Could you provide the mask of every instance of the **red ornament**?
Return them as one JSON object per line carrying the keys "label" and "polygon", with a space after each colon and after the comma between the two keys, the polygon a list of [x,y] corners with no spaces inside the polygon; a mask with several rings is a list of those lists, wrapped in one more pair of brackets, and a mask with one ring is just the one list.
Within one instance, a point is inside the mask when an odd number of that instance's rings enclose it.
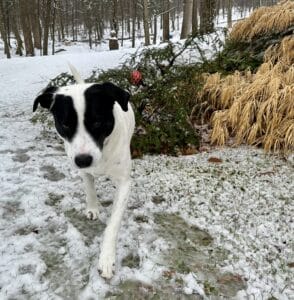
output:
{"label": "red ornament", "polygon": [[140,71],[136,70],[135,70],[131,72],[131,83],[138,86],[138,85],[142,84],[142,75]]}

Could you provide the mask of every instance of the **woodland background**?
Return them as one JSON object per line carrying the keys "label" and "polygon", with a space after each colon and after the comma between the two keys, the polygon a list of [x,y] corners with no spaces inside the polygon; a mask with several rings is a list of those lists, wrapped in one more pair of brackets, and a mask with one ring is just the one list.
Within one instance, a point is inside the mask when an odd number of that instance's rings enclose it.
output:
{"label": "woodland background", "polygon": [[1,50],[5,52],[7,58],[11,58],[11,48],[16,47],[16,54],[29,56],[55,54],[55,41],[80,41],[87,42],[90,48],[109,37],[110,30],[114,30],[123,47],[124,40],[128,39],[132,40],[132,47],[136,47],[136,38],[144,38],[144,45],[155,44],[161,41],[169,41],[172,32],[176,30],[181,32],[181,38],[185,38],[191,33],[209,33],[214,31],[214,18],[219,14],[226,14],[228,27],[232,26],[232,11],[234,7],[241,12],[250,10],[263,5],[271,5],[277,2],[273,0],[182,0],[142,0],[138,1],[130,0],[85,0],[81,1],[73,0],[0,0],[0,31],[4,46]]}

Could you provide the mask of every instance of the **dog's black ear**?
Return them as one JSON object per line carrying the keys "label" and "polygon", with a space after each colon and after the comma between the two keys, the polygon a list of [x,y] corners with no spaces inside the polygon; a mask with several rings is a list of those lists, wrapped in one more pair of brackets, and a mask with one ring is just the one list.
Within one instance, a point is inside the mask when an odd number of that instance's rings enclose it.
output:
{"label": "dog's black ear", "polygon": [[119,103],[121,107],[124,111],[128,111],[128,103],[130,96],[130,95],[128,92],[121,88],[109,82],[107,82],[102,84],[103,89],[105,90],[107,94],[111,96],[113,99]]}
{"label": "dog's black ear", "polygon": [[33,112],[35,112],[39,104],[44,108],[45,108],[49,109],[51,105],[53,100],[53,96],[57,89],[58,88],[53,86],[47,88],[43,91],[41,93],[35,100],[33,106]]}

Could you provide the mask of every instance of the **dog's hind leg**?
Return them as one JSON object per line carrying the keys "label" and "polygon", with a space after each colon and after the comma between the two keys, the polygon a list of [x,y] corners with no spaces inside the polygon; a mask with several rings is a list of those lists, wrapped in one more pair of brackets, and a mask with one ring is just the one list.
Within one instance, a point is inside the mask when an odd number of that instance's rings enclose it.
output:
{"label": "dog's hind leg", "polygon": [[84,182],[86,194],[86,210],[85,212],[88,219],[94,220],[98,218],[99,212],[99,205],[97,199],[95,187],[94,182],[94,177],[91,175],[87,173],[83,173],[82,176]]}
{"label": "dog's hind leg", "polygon": [[104,238],[100,250],[99,264],[98,268],[100,273],[102,277],[107,278],[111,278],[113,275],[115,267],[116,247],[117,237],[123,214],[127,205],[130,187],[130,180],[129,179],[125,180],[120,180],[117,185],[117,189],[114,204],[113,203],[112,213],[104,233]]}

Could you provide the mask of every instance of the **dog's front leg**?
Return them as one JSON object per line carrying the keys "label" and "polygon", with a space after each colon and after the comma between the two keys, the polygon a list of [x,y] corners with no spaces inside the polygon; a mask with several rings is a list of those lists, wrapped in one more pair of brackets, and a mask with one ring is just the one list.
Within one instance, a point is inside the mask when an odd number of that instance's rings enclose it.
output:
{"label": "dog's front leg", "polygon": [[107,278],[111,278],[113,275],[115,267],[116,249],[117,236],[124,211],[126,207],[129,194],[130,186],[130,180],[123,180],[118,183],[116,195],[112,210],[112,213],[104,233],[104,238],[100,249],[99,266],[99,271],[102,277]]}
{"label": "dog's front leg", "polygon": [[85,212],[88,219],[94,220],[98,218],[99,211],[99,207],[97,199],[95,187],[94,182],[94,177],[91,175],[87,173],[83,173],[82,176],[84,182],[86,195],[86,210]]}

